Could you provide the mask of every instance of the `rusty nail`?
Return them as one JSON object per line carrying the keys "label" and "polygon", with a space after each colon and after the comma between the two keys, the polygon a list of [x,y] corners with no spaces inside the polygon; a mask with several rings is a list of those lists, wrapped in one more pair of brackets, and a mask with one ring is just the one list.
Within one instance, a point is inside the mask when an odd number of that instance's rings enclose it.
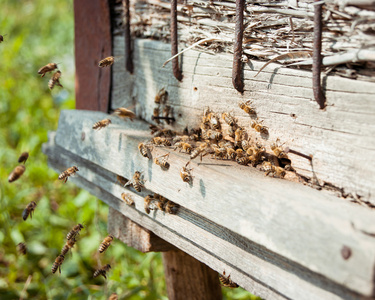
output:
{"label": "rusty nail", "polygon": [[129,0],[122,0],[124,11],[124,20],[125,26],[124,30],[125,44],[126,67],[127,71],[128,71],[132,74],[133,73],[133,69],[132,52],[130,25],[130,9]]}
{"label": "rusty nail", "polygon": [[290,147],[287,147],[283,150],[287,153],[291,153],[305,158],[311,161],[312,161],[312,157],[313,159],[312,155],[307,155],[297,151],[289,148]]}
{"label": "rusty nail", "polygon": [[341,254],[342,256],[345,260],[349,259],[352,253],[350,248],[349,247],[344,245],[341,250]]}
{"label": "rusty nail", "polygon": [[[170,27],[171,33],[171,52],[172,56],[176,55],[178,53],[178,49],[177,22],[177,0],[171,0],[171,25],[170,23],[171,29]],[[178,56],[172,60],[172,67],[174,76],[177,80],[181,81],[183,76],[179,66]]]}
{"label": "rusty nail", "polygon": [[154,120],[158,120],[162,119],[164,120],[168,120],[172,122],[175,122],[175,118],[173,117],[169,117],[155,116],[151,116],[151,119]]}
{"label": "rusty nail", "polygon": [[[321,51],[322,45],[321,41],[322,37],[322,3],[314,5],[314,27],[313,48],[314,46],[313,53],[313,64],[312,68],[313,76],[313,91],[315,100],[319,105],[322,110],[325,106],[325,97],[322,91],[321,82],[321,72],[322,58]],[[316,3],[321,0],[315,0]]]}
{"label": "rusty nail", "polygon": [[243,51],[242,47],[243,33],[243,15],[245,0],[236,0],[236,17],[235,32],[234,53],[233,58],[232,81],[234,88],[238,91],[242,93],[244,87],[242,77],[242,57]]}

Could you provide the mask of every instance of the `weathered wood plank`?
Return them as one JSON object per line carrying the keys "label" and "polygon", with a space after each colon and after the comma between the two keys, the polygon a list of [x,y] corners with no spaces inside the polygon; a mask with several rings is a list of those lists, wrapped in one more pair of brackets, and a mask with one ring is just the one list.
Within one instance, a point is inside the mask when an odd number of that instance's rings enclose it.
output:
{"label": "weathered wood plank", "polygon": [[[198,125],[203,109],[208,106],[216,112],[232,111],[237,118],[239,124],[248,128],[248,135],[254,139],[261,140],[267,147],[278,138],[290,148],[313,156],[313,169],[307,160],[291,155],[294,168],[302,175],[311,178],[316,178],[321,185],[328,184],[343,190],[345,195],[350,194],[375,204],[375,187],[372,183],[375,173],[375,161],[368,158],[375,156],[375,83],[348,79],[336,76],[328,76],[322,80],[326,90],[327,106],[326,110],[321,112],[313,98],[311,72],[285,68],[277,64],[271,64],[255,78],[253,77],[264,63],[255,60],[244,65],[245,91],[242,96],[232,88],[231,80],[232,56],[227,54],[211,55],[192,50],[185,52],[182,57],[182,65],[184,80],[180,83],[172,77],[171,64],[162,69],[162,63],[170,57],[170,46],[161,42],[136,39],[134,45],[135,82],[132,76],[123,72],[113,74],[114,87],[113,92],[116,96],[112,98],[113,107],[124,106],[136,103],[136,113],[143,119],[150,121],[155,106],[154,98],[159,89],[165,87],[169,94],[169,104],[173,107],[177,121],[174,125],[174,129],[181,130],[187,126],[193,127]],[[252,98],[258,116],[269,129],[269,140],[262,140],[249,126],[251,119],[238,106],[238,102]],[[123,53],[123,39],[115,36],[114,45],[115,53]]]}
{"label": "weathered wood plank", "polygon": [[[119,185],[115,179],[116,175],[54,144],[54,135],[52,135],[48,144],[43,146],[43,152],[49,156],[49,163],[57,172],[73,164],[78,164],[80,169],[78,176],[72,178],[72,182],[89,191],[120,212],[135,222],[140,224],[172,244],[221,273],[225,270],[227,274],[231,274],[232,279],[247,290],[266,299],[283,299],[287,298],[300,299],[359,299],[359,296],[323,277],[292,262],[267,249],[252,242],[224,228],[197,215],[181,206],[176,216],[155,211],[151,216],[144,213],[143,197]],[[127,206],[118,196],[123,190],[132,195],[135,202],[134,206]]]}
{"label": "weathered wood plank", "polygon": [[[205,159],[199,164],[192,163],[194,180],[191,186],[183,182],[179,176],[180,169],[189,158],[173,151],[170,156],[171,166],[167,173],[140,155],[137,148],[138,142],[147,140],[149,136],[146,124],[136,121],[132,123],[114,119],[112,124],[104,130],[97,132],[91,129],[92,124],[97,120],[105,118],[105,114],[81,111],[63,111],[60,118],[58,131],[56,137],[56,144],[75,154],[116,174],[130,179],[135,170],[144,171],[146,182],[145,187],[164,196],[209,220],[221,225],[242,236],[296,263],[361,293],[368,295],[372,294],[375,255],[374,238],[362,232],[375,233],[374,213],[370,210],[341,200],[324,191],[318,191],[297,183],[265,177],[263,173],[248,167],[239,166],[232,162]],[[340,253],[344,245],[350,247],[355,254],[348,260],[343,260]],[[154,155],[159,155],[166,152],[156,149]],[[80,140],[84,131],[85,141]]]}
{"label": "weathered wood plank", "polygon": [[116,210],[109,206],[108,221],[107,225],[108,227],[108,232],[121,241],[129,246],[134,248],[144,253],[151,252],[155,252],[176,250],[174,246],[173,246],[154,234],[154,233],[144,228],[136,223],[132,221]]}

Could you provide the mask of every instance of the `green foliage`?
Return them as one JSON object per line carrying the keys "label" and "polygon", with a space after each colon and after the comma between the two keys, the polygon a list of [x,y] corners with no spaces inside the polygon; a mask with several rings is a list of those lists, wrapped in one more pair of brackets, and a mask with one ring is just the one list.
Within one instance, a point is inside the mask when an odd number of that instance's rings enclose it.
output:
{"label": "green foliage", "polygon": [[[74,44],[73,2],[54,0],[0,0],[2,15],[0,22],[0,34],[4,35],[4,42],[0,44],[0,117],[0,175],[2,179],[0,187],[0,244],[0,291],[1,299],[17,299],[21,296],[26,299],[106,299],[111,293],[117,292],[121,299],[167,299],[160,253],[150,253],[146,255],[115,241],[103,255],[98,256],[98,245],[107,234],[106,227],[108,207],[87,192],[77,188],[69,182],[66,184],[56,181],[57,174],[48,168],[46,156],[42,154],[41,147],[47,140],[47,131],[56,130],[60,109],[74,109]],[[85,226],[72,253],[67,255],[63,265],[61,275],[51,273],[51,267],[65,242],[65,236],[72,226],[85,221]],[[37,73],[37,69],[51,62],[59,63],[59,68],[62,72],[61,82],[65,89],[57,87],[51,92],[47,85],[50,74],[41,79]],[[17,182],[7,183],[7,177],[17,164],[18,156],[26,150],[31,154],[26,164],[26,172]],[[103,278],[92,278],[93,271],[98,267],[99,259],[103,265],[109,262],[112,266],[106,282]],[[224,299],[255,299],[242,289],[234,290],[224,289]],[[33,217],[23,221],[21,216],[23,210],[30,201],[37,201],[37,206]],[[28,253],[25,257],[17,254],[16,245],[21,242],[27,242]],[[31,280],[26,291],[22,291],[29,276]]]}

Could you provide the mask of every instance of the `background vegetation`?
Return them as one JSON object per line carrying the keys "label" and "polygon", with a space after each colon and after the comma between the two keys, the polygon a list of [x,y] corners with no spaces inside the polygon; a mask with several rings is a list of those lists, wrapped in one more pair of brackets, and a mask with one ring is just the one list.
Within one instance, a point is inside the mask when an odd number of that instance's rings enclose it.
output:
{"label": "background vegetation", "polygon": [[[74,36],[73,1],[45,0],[22,1],[10,0],[0,0],[2,15],[0,22],[0,34],[7,34],[0,46],[0,174],[1,178],[0,195],[0,294],[2,299],[105,299],[113,292],[117,292],[121,299],[167,299],[160,253],[143,254],[116,241],[101,258],[102,264],[110,263],[113,267],[106,282],[103,278],[92,279],[93,270],[98,266],[97,247],[106,235],[107,206],[85,191],[77,188],[69,182],[65,185],[56,180],[57,174],[48,168],[46,158],[41,151],[42,144],[47,141],[47,131],[56,130],[60,109],[74,109]],[[73,225],[86,222],[72,255],[67,255],[60,275],[51,273],[52,264],[65,242],[65,236]],[[37,75],[37,69],[50,62],[58,62],[63,75],[61,81],[65,89],[57,87],[51,92],[47,85],[50,75],[43,78]],[[18,157],[24,151],[29,151],[30,157],[26,164],[26,171],[21,179],[11,184],[7,183],[7,177],[16,165]],[[223,288],[225,299],[256,299],[242,289],[232,290]],[[38,205],[33,218],[23,222],[21,215],[23,210],[30,201],[36,201]],[[21,242],[27,242],[28,253],[25,257],[17,254],[16,245]],[[23,289],[28,278],[32,279],[26,290]]]}

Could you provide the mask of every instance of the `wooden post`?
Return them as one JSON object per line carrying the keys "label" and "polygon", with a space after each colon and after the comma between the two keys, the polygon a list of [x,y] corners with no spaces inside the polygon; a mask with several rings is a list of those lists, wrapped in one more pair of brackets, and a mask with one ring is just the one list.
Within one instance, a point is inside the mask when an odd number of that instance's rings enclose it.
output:
{"label": "wooden post", "polygon": [[183,300],[187,299],[192,300],[196,299],[215,300],[222,299],[221,287],[219,281],[217,272],[214,271],[206,265],[180,250],[170,251],[162,253],[168,296],[169,300]]}

